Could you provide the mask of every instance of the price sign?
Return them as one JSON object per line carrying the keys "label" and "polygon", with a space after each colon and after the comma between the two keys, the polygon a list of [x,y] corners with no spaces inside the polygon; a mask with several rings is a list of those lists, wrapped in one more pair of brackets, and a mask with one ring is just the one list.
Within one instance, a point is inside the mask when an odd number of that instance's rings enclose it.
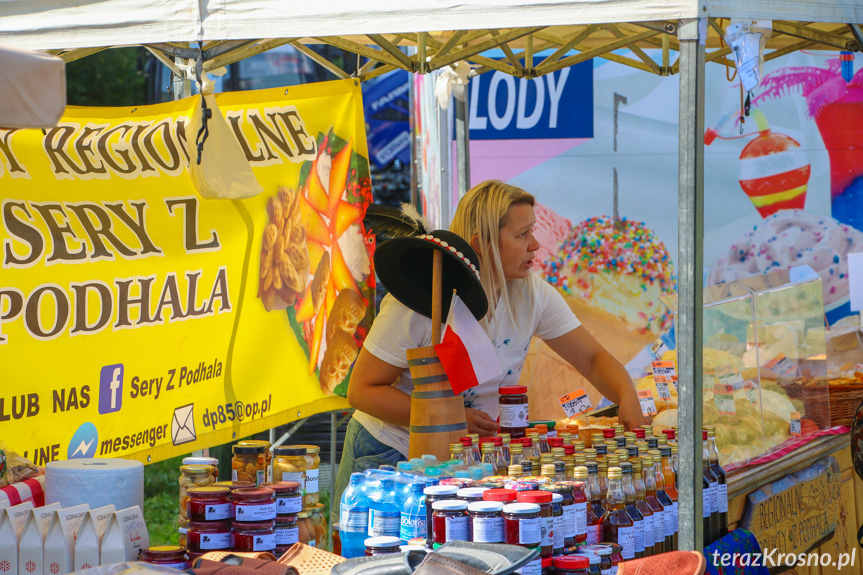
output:
{"label": "price sign", "polygon": [[765,367],[777,375],[784,376],[791,376],[796,375],[796,367],[794,363],[783,354],[781,353],[768,362]]}
{"label": "price sign", "polygon": [[746,395],[747,399],[753,404],[758,403],[758,393],[756,390],[756,386],[754,380],[746,380],[743,385]]}
{"label": "price sign", "polygon": [[736,415],[736,407],[734,397],[734,390],[731,385],[719,383],[718,382],[714,384],[714,402],[721,415]]}
{"label": "price sign", "polygon": [[573,417],[588,411],[592,408],[591,402],[583,388],[580,388],[575,391],[560,397],[559,401],[568,418]]}
{"label": "price sign", "polygon": [[743,380],[736,367],[730,364],[724,364],[716,368],[715,375],[718,382],[723,385],[730,385],[734,389],[739,389],[743,384]]}
{"label": "price sign", "polygon": [[676,388],[677,376],[673,361],[652,361],[653,377],[657,387],[659,397],[663,399],[671,399],[670,388],[670,384],[674,382]]}
{"label": "price sign", "polygon": [[649,390],[641,390],[637,392],[642,411],[644,415],[657,415],[657,410],[652,392]]}
{"label": "price sign", "polygon": [[794,436],[799,436],[802,434],[801,417],[799,412],[794,411],[790,413],[790,434]]}
{"label": "price sign", "polygon": [[664,342],[660,337],[651,345],[651,350],[657,358],[661,358],[668,349]]}

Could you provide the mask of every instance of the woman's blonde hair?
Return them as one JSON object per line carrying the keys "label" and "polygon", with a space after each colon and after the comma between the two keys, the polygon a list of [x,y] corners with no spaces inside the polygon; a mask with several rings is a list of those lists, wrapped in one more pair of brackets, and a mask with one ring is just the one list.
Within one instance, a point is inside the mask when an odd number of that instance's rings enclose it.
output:
{"label": "woman's blonde hair", "polygon": [[458,205],[449,230],[459,235],[475,247],[479,246],[477,253],[480,263],[480,279],[489,301],[489,311],[482,323],[491,319],[498,298],[503,298],[510,316],[514,318],[509,296],[511,285],[505,280],[499,250],[499,230],[506,224],[510,207],[521,204],[535,205],[535,197],[520,188],[497,180],[488,180],[477,185],[467,192]]}

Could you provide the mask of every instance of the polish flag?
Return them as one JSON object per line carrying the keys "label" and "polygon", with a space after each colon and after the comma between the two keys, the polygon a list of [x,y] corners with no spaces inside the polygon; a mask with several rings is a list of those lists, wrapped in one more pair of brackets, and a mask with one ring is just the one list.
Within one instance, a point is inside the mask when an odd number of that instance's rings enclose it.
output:
{"label": "polish flag", "polygon": [[434,346],[444,368],[453,391],[457,394],[502,375],[502,371],[495,349],[490,339],[472,313],[458,296],[454,293],[447,320],[445,332],[441,343]]}

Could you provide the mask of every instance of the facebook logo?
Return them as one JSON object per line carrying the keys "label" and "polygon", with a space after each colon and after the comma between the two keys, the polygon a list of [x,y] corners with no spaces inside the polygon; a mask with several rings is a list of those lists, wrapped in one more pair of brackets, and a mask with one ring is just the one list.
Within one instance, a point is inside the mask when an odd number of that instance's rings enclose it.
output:
{"label": "facebook logo", "polygon": [[124,368],[122,364],[115,364],[102,367],[100,375],[99,408],[99,414],[106,414],[115,412],[120,410],[122,405],[122,389]]}

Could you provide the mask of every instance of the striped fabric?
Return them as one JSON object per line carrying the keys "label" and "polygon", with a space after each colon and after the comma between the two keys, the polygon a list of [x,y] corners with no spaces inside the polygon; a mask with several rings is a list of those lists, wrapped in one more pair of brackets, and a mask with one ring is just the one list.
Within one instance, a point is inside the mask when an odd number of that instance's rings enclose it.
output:
{"label": "striped fabric", "polygon": [[35,507],[40,507],[45,504],[44,491],[44,474],[35,478],[15,483],[0,489],[0,508],[17,505],[24,502],[31,501]]}

